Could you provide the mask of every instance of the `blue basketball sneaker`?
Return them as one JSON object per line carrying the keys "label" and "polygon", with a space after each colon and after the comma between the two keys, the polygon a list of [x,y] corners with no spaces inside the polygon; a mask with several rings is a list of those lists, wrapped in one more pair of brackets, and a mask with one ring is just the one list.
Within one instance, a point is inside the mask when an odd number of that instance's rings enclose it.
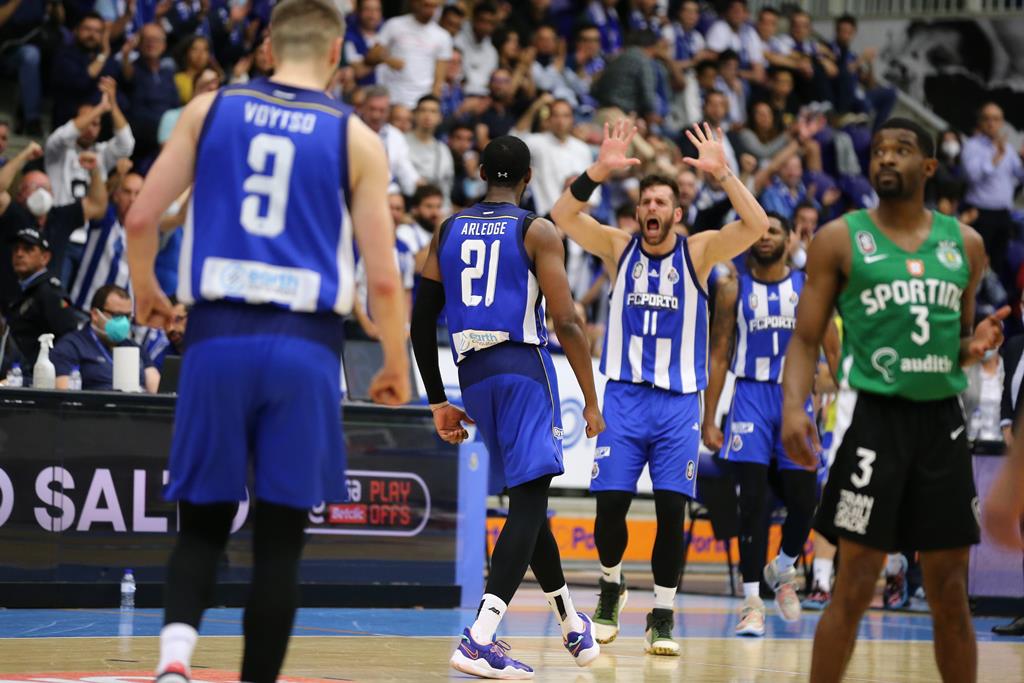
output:
{"label": "blue basketball sneaker", "polygon": [[577,612],[584,625],[582,632],[570,632],[564,639],[564,645],[580,667],[586,667],[600,655],[600,646],[594,637],[594,628],[591,620],[585,613]]}
{"label": "blue basketball sneaker", "polygon": [[505,641],[497,640],[488,644],[479,644],[473,638],[468,627],[463,632],[459,646],[449,661],[452,668],[463,673],[487,679],[516,680],[532,679],[535,675],[532,668],[508,656],[509,646]]}

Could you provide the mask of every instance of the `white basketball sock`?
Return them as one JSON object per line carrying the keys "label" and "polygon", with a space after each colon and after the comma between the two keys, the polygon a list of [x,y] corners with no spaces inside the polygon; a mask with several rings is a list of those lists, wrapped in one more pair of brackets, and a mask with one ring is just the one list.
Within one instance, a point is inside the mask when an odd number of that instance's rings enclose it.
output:
{"label": "white basketball sock", "polygon": [[745,599],[760,598],[760,583],[756,581],[754,582],[743,582],[743,590]]}
{"label": "white basketball sock", "polygon": [[776,571],[781,573],[794,566],[797,558],[789,556],[780,551],[774,562]]}
{"label": "white basketball sock", "polygon": [[659,586],[654,584],[654,607],[658,609],[663,609],[674,610],[674,598],[677,590],[676,586],[668,587]]}
{"label": "white basketball sock", "polygon": [[545,593],[545,598],[559,622],[562,630],[563,637],[567,637],[570,632],[582,632],[585,626],[573,604],[567,586],[563,585],[559,590],[549,593]]}
{"label": "white basketball sock", "polygon": [[813,559],[813,567],[814,581],[815,585],[827,592],[831,592],[831,583],[833,568],[833,559],[819,558]]}
{"label": "white basketball sock", "polygon": [[621,578],[622,562],[612,567],[606,567],[602,565],[601,566],[602,577],[604,581],[617,584],[621,584]]}
{"label": "white basketball sock", "polygon": [[473,639],[480,644],[487,644],[493,641],[496,630],[508,607],[504,601],[492,594],[484,594],[476,620],[470,629]]}
{"label": "white basketball sock", "polygon": [[187,674],[190,667],[191,659],[198,637],[197,631],[191,626],[181,623],[173,623],[163,626],[160,635],[160,657],[157,669],[157,674],[162,673],[171,663],[180,663],[185,665]]}

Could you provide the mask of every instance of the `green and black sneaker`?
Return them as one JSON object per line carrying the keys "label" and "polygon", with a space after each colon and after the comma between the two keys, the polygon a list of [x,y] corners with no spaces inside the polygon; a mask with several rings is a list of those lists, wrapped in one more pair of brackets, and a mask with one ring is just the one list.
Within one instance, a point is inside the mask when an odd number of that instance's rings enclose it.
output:
{"label": "green and black sneaker", "polygon": [[645,652],[656,655],[679,656],[679,645],[673,640],[672,631],[674,624],[674,614],[672,610],[655,608],[647,616],[647,625],[644,644]]}
{"label": "green and black sneaker", "polygon": [[599,582],[600,591],[597,609],[592,620],[594,628],[594,636],[598,643],[606,644],[615,640],[619,631],[619,615],[621,610],[626,604],[628,597],[625,581],[623,577],[620,584],[605,581],[602,577]]}

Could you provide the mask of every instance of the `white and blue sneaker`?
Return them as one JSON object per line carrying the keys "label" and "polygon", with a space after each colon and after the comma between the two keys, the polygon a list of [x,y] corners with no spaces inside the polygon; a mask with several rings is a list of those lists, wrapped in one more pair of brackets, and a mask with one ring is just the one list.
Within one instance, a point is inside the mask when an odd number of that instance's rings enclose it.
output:
{"label": "white and blue sneaker", "polygon": [[600,654],[600,646],[594,636],[594,627],[590,618],[582,612],[576,612],[585,625],[581,632],[570,632],[564,639],[564,646],[574,658],[578,666],[585,667],[594,661]]}
{"label": "white and blue sneaker", "polygon": [[460,644],[450,659],[451,667],[460,672],[486,679],[515,680],[531,679],[535,676],[532,668],[508,656],[509,646],[505,641],[499,640],[486,644],[477,643],[473,638],[468,627],[462,635]]}

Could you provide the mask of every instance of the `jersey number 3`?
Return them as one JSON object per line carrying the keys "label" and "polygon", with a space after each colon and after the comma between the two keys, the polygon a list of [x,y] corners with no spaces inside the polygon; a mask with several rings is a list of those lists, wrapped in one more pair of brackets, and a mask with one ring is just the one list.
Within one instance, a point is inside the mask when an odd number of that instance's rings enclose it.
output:
{"label": "jersey number 3", "polygon": [[[241,204],[240,224],[248,233],[263,237],[276,237],[284,231],[291,175],[295,154],[295,146],[290,138],[261,133],[252,138],[248,151],[247,162],[252,172],[243,183],[243,190],[247,193]],[[261,213],[261,206],[266,208]]]}
{"label": "jersey number 3", "polygon": [[[494,300],[501,242],[496,240],[490,245],[489,256],[486,243],[482,240],[470,239],[461,244],[461,260],[467,266],[462,270],[461,279],[462,302],[466,307],[478,306],[482,301],[486,307],[491,306]],[[484,273],[486,268],[486,288],[484,297],[473,293],[474,284]]]}

